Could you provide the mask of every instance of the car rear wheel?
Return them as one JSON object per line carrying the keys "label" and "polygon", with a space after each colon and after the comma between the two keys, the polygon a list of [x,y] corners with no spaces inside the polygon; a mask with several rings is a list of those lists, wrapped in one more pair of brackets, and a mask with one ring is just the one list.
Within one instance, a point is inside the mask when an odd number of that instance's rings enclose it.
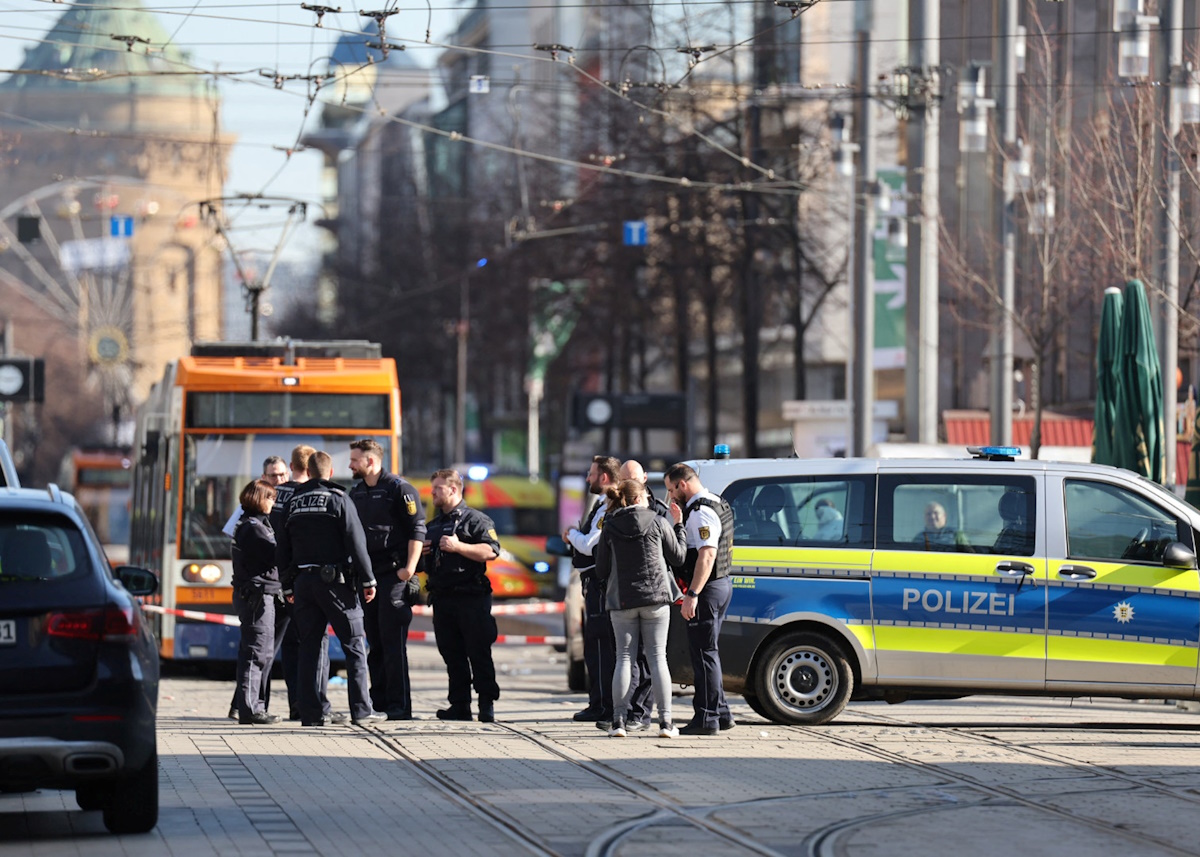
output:
{"label": "car rear wheel", "polygon": [[797,631],[783,635],[769,645],[758,662],[755,672],[753,694],[764,716],[775,722],[799,725],[817,725],[832,721],[844,708],[853,690],[853,675],[848,661],[840,648],[823,634]]}
{"label": "car rear wheel", "polygon": [[106,800],[112,788],[112,783],[92,783],[76,787],[76,801],[81,810],[90,811],[103,809]]}
{"label": "car rear wheel", "polygon": [[103,809],[104,826],[113,834],[143,833],[150,831],[158,822],[158,774],[157,753],[153,752],[142,769],[128,777],[118,780],[114,785],[113,793]]}

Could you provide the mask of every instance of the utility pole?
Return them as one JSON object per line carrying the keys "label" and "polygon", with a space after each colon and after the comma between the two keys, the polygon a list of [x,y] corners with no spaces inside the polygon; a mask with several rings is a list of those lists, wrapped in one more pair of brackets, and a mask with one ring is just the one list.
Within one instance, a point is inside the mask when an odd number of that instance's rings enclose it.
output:
{"label": "utility pole", "polygon": [[1017,138],[1017,88],[1016,45],[1018,34],[1018,0],[1000,0],[1002,29],[1000,47],[1000,72],[996,98],[999,120],[1002,124],[1002,146],[998,166],[1001,190],[997,215],[1000,243],[1002,249],[999,277],[999,301],[995,311],[991,386],[991,440],[993,444],[1008,446],[1013,442],[1012,424],[1015,281],[1015,233],[1014,212],[1016,192],[1013,160]]}
{"label": "utility pole", "polygon": [[460,298],[459,319],[456,326],[457,342],[457,367],[454,462],[456,466],[466,463],[466,404],[467,382],[467,350],[469,327],[469,277],[467,273],[463,273],[460,280]]}
{"label": "utility pole", "polygon": [[[3,403],[2,436],[11,454],[14,449],[15,435],[13,421],[15,402],[8,401]],[[11,317],[2,319],[4,326],[3,335],[0,339],[1,353],[5,356],[12,356],[14,352],[13,329],[13,321]]]}
{"label": "utility pole", "polygon": [[857,37],[858,49],[858,108],[855,122],[859,144],[857,176],[854,198],[854,290],[853,295],[854,339],[852,456],[865,457],[873,439],[872,434],[875,393],[873,353],[875,324],[874,281],[875,184],[876,180],[874,110],[870,89],[873,65],[873,8],[871,0],[867,0],[859,6],[860,17]]}
{"label": "utility pole", "polygon": [[1163,88],[1163,144],[1159,148],[1166,193],[1162,234],[1162,294],[1159,317],[1163,397],[1164,463],[1163,482],[1173,491],[1176,483],[1177,453],[1177,396],[1176,377],[1178,361],[1179,253],[1180,244],[1181,182],[1177,140],[1182,124],[1181,108],[1174,96],[1176,87],[1185,82],[1179,79],[1185,72],[1183,64],[1183,0],[1166,0],[1166,8],[1161,16],[1163,47],[1159,79],[1173,84]]}
{"label": "utility pole", "polygon": [[940,76],[940,19],[939,0],[909,0],[909,83],[908,106],[911,117],[908,129],[908,177],[913,190],[908,204],[909,238],[907,261],[908,278],[906,316],[906,434],[910,442],[935,443],[937,439],[938,397],[938,283]]}

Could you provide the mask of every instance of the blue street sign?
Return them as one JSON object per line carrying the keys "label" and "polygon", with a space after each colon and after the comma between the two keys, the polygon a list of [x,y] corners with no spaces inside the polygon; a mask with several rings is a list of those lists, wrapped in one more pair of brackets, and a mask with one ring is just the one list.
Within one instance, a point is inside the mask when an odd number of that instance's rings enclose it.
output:
{"label": "blue street sign", "polygon": [[110,217],[110,237],[132,237],[134,226],[134,218],[131,216],[118,216],[114,215]]}
{"label": "blue street sign", "polygon": [[648,231],[646,221],[625,221],[623,225],[623,242],[624,246],[645,246],[647,243]]}

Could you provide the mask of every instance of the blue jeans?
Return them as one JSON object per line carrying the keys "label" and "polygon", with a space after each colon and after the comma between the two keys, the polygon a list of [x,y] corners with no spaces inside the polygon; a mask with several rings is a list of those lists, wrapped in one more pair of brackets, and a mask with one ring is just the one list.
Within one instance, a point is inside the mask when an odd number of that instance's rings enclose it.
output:
{"label": "blue jeans", "polygon": [[615,718],[627,719],[632,679],[633,666],[641,640],[649,665],[653,693],[661,722],[672,721],[671,710],[670,676],[666,658],[666,645],[670,614],[670,604],[660,604],[622,610],[609,611],[616,643],[616,661],[612,683],[612,695]]}

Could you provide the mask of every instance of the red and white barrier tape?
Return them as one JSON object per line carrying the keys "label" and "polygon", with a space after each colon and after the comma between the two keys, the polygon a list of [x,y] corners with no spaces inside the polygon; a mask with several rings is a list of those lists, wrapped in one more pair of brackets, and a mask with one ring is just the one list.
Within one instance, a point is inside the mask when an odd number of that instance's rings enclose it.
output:
{"label": "red and white barrier tape", "polygon": [[165,615],[171,615],[199,621],[222,624],[236,627],[240,627],[240,621],[237,616],[228,614],[216,614],[197,611],[173,609],[160,606],[143,604],[142,607],[143,611]]}
{"label": "red and white barrier tape", "polygon": [[[523,615],[556,614],[565,612],[565,604],[561,602],[541,602],[525,604],[504,604],[494,605],[492,609],[492,615]],[[430,606],[418,605],[412,608],[414,615],[432,615],[433,610]]]}
{"label": "red and white barrier tape", "polygon": [[[143,605],[143,611],[165,615],[171,615],[194,620],[240,627],[240,622],[237,616],[226,614],[215,614],[197,611],[183,610],[162,607],[157,605]],[[497,644],[556,645],[564,645],[567,639],[562,636],[512,635],[499,635],[496,640]],[[433,642],[435,638],[433,632],[410,631],[408,641]],[[538,605],[511,605],[515,606],[540,606]],[[559,612],[549,610],[543,612]]]}
{"label": "red and white barrier tape", "polygon": [[[496,644],[554,645],[565,645],[567,639],[563,636],[535,636],[503,635],[497,637]],[[427,642],[434,642],[435,636],[433,632],[411,631],[408,636],[408,641]]]}

